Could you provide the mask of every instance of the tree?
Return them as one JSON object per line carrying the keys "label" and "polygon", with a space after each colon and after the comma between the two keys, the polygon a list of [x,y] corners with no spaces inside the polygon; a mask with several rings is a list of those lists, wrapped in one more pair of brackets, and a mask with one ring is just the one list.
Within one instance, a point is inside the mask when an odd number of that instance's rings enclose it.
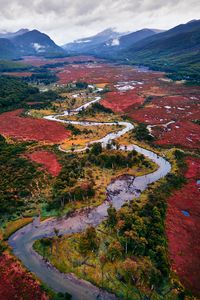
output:
{"label": "tree", "polygon": [[[124,235],[126,240],[125,245],[126,245],[125,247],[126,255],[130,249],[131,251],[132,249],[132,253],[137,254],[136,251],[135,251],[138,245],[139,236],[138,236],[137,232],[136,232],[133,230],[128,230],[130,231],[125,231]],[[142,253],[138,253],[141,254],[142,256]]]}
{"label": "tree", "polygon": [[116,226],[117,222],[117,212],[115,208],[111,205],[110,206],[107,211],[108,215],[107,223],[109,227],[114,228]]}
{"label": "tree", "polygon": [[60,292],[54,296],[53,299],[54,300],[68,300],[72,299],[72,296],[70,295],[71,294],[65,293],[64,294]]}
{"label": "tree", "polygon": [[56,236],[55,238],[56,248],[56,256],[58,256],[58,245],[59,233],[59,229],[54,228],[54,232]]}
{"label": "tree", "polygon": [[96,156],[100,154],[101,152],[102,154],[102,147],[101,143],[94,143],[93,145],[92,143],[91,152],[90,150],[91,154],[97,155]]}
{"label": "tree", "polygon": [[[140,297],[140,299],[150,299],[153,291],[154,289],[154,282],[155,284],[158,277],[159,279],[159,273],[157,269],[154,266],[151,261],[148,257],[144,257],[136,259],[135,260],[128,258],[122,263],[121,270],[124,277],[126,281],[130,284],[134,284],[138,290],[138,293]],[[144,290],[146,295],[146,290],[145,286],[146,287],[150,290],[149,295],[142,296],[142,293]]]}
{"label": "tree", "polygon": [[104,284],[104,268],[107,262],[107,255],[103,252],[102,251],[99,255],[99,260],[101,268],[102,283],[102,288]]}
{"label": "tree", "polygon": [[76,82],[76,88],[79,89],[87,89],[88,85],[86,82],[83,82],[80,81]]}
{"label": "tree", "polygon": [[108,250],[108,256],[109,260],[113,262],[114,261],[118,258],[122,257],[123,249],[119,241],[115,241],[109,245]]}
{"label": "tree", "polygon": [[112,144],[111,143],[107,143],[106,148],[107,150],[111,150],[112,148]]}
{"label": "tree", "polygon": [[97,236],[95,228],[91,226],[86,229],[85,233],[83,233],[80,239],[79,244],[79,249],[82,254],[86,254],[89,251],[96,251],[98,249],[99,245],[99,240]]}
{"label": "tree", "polygon": [[152,135],[150,135],[148,130],[146,124],[140,123],[134,130],[134,134],[136,139],[140,141],[144,140],[145,141],[153,141],[154,139]]}
{"label": "tree", "polygon": [[137,267],[137,262],[129,258],[128,258],[123,262],[122,266],[122,270],[124,271],[125,278],[127,282],[131,283],[135,281],[134,275],[136,272],[138,265]]}
{"label": "tree", "polygon": [[40,243],[43,249],[43,256],[45,257],[46,256],[46,252],[47,248],[51,246],[52,248],[52,240],[49,238],[44,238],[40,240]]}
{"label": "tree", "polygon": [[0,240],[0,255],[6,250],[7,246]]}
{"label": "tree", "polygon": [[117,236],[118,235],[123,232],[124,227],[125,225],[125,221],[123,220],[119,220],[116,225],[117,232]]}

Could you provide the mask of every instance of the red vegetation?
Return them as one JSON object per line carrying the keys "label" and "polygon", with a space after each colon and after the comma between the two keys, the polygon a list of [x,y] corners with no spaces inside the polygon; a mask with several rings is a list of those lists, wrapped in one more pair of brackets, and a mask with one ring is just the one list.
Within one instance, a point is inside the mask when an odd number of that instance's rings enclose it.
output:
{"label": "red vegetation", "polygon": [[0,134],[20,140],[27,141],[40,141],[46,143],[59,143],[63,141],[69,137],[71,133],[65,129],[63,125],[55,122],[46,120],[21,117],[20,115],[23,110],[16,110],[11,112],[7,112],[0,115]]}
{"label": "red vegetation", "polygon": [[[178,274],[182,282],[187,288],[200,295],[200,287],[199,283],[200,277],[200,224],[199,220],[200,214],[200,186],[196,183],[197,179],[200,179],[200,160],[197,158],[187,158],[188,170],[185,175],[189,182],[168,199],[168,209],[166,223],[166,229],[169,242],[169,253],[173,268]],[[190,213],[189,217],[183,215],[182,210],[184,210]]]}
{"label": "red vegetation", "polygon": [[41,289],[39,284],[36,280],[32,278],[31,274],[24,270],[22,268],[19,263],[13,258],[6,254],[0,255],[0,300],[11,300],[18,299],[22,300],[26,299],[33,300],[48,300],[49,298]]}
{"label": "red vegetation", "polygon": [[29,65],[36,66],[34,67],[39,67],[44,65],[48,63],[46,59],[41,57],[37,57],[27,56],[28,57],[24,57],[23,60],[24,61],[20,61],[23,63]]}
{"label": "red vegetation", "polygon": [[56,155],[53,153],[48,151],[44,151],[40,150],[42,151],[36,151],[27,155],[28,158],[33,161],[42,165],[44,169],[48,170],[49,173],[53,176],[58,176],[62,168],[58,161]]}
{"label": "red vegetation", "polygon": [[170,121],[179,121],[183,119],[188,120],[193,120],[198,118],[199,99],[195,97],[197,99],[191,99],[190,97],[176,96],[172,96],[168,97],[154,97],[150,104],[144,108],[136,111],[131,114],[131,117],[140,122],[144,122],[151,125],[158,124],[164,124]]}
{"label": "red vegetation", "polygon": [[200,140],[199,129],[199,125],[193,123],[188,121],[183,122],[182,120],[182,122],[178,122],[169,126],[167,131],[164,131],[159,134],[159,139],[156,143],[156,144],[161,145],[175,145],[182,146],[185,148],[195,149],[196,148],[200,148]]}
{"label": "red vegetation", "polygon": [[80,56],[74,56],[62,58],[56,58],[57,62],[66,62],[70,63],[77,62],[96,62],[94,63],[105,61],[102,59],[96,58],[92,56],[88,56],[82,55]]}
{"label": "red vegetation", "polygon": [[[128,113],[130,117],[139,122],[143,122],[150,125],[160,125],[157,127],[153,128],[153,133],[157,139],[157,144],[162,145],[169,145],[169,144],[181,146],[185,148],[200,148],[199,133],[198,125],[193,124],[193,120],[199,119],[199,87],[191,87],[167,81],[164,77],[164,73],[140,70],[127,66],[115,66],[111,64],[100,63],[92,64],[77,64],[67,65],[62,68],[58,68],[58,76],[61,84],[81,80],[92,84],[99,83],[107,83],[112,92],[107,93],[101,103],[116,112],[123,113]],[[141,84],[135,84],[133,90],[125,91],[121,91],[116,88],[118,84],[130,85],[132,81],[143,83]],[[166,126],[162,126],[172,121],[175,123]]]}
{"label": "red vegetation", "polygon": [[61,69],[60,68],[60,72],[56,75],[59,77],[59,81],[61,84],[65,84],[69,82],[80,81],[85,81],[89,83],[105,83],[110,82],[112,77],[111,74],[114,75],[113,72],[116,70],[111,67],[110,66],[101,64],[102,65],[96,65],[92,64],[82,65],[74,64],[76,65],[68,65]]}
{"label": "red vegetation", "polygon": [[[119,82],[127,82],[133,80],[137,81],[144,80],[148,80],[149,76],[149,73],[143,72],[139,72],[135,68],[128,66],[115,66],[111,64],[100,63],[98,64],[89,63],[87,64],[77,64],[67,65],[62,68],[57,68],[58,72],[57,75],[59,78],[61,84],[65,84],[69,82],[78,81],[78,80],[85,81],[89,83],[104,83],[115,84]],[[159,76],[161,76],[161,73],[155,73],[151,72],[151,80],[155,79]]]}
{"label": "red vegetation", "polygon": [[43,66],[49,64],[53,64],[65,62],[71,63],[76,62],[89,62],[91,61],[96,62],[100,62],[103,60],[95,58],[92,56],[80,56],[57,58],[48,59],[46,58],[31,56],[26,56],[28,57],[24,57],[22,62],[26,64],[38,67]]}
{"label": "red vegetation", "polygon": [[142,104],[144,102],[144,98],[138,95],[135,90],[129,90],[131,91],[122,92],[116,91],[107,93],[105,97],[101,102],[101,104],[108,108],[112,109],[115,112],[120,112],[118,113],[124,112],[128,112],[135,107]]}
{"label": "red vegetation", "polygon": [[[166,126],[162,126],[154,127],[152,133],[156,136],[158,140],[156,143],[160,145],[178,145],[187,148],[200,148],[199,127],[191,121],[199,119],[199,105],[198,87],[195,91],[190,90],[195,94],[184,96],[175,96],[155,97],[150,104],[141,109],[134,111],[128,115],[138,122],[143,122],[147,124],[154,125],[161,125],[166,124],[172,121],[175,123]],[[189,91],[183,87],[182,93],[188,93]],[[172,84],[172,91],[175,92],[174,87]]]}

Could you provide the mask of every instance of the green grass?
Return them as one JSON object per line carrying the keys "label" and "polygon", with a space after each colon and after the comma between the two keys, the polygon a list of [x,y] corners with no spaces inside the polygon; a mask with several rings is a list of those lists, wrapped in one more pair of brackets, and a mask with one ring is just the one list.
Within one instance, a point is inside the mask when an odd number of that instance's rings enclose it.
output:
{"label": "green grass", "polygon": [[3,72],[22,71],[26,70],[30,68],[30,66],[16,61],[6,60],[0,60],[0,72]]}

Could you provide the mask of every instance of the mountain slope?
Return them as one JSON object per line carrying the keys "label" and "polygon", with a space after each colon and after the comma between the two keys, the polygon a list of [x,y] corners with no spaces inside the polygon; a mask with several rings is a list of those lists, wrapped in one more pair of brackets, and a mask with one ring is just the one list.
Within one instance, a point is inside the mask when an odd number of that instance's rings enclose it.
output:
{"label": "mountain slope", "polygon": [[[157,34],[157,35],[146,39],[130,47],[130,51],[143,51],[148,50],[148,51],[152,50],[156,52],[163,51],[165,52],[169,50],[177,51],[184,50],[184,48],[189,48],[194,45],[198,45],[196,44],[199,43],[199,38],[198,33],[200,29],[200,21],[194,21],[186,24],[180,25],[173,28],[165,32]],[[187,40],[189,43],[188,45],[182,43],[186,42]]]}
{"label": "mountain slope", "polygon": [[[156,34],[156,31],[149,29],[143,29],[138,31],[130,33],[126,35],[121,36],[118,40],[119,40],[119,42],[117,46],[118,50],[124,49],[128,48],[135,43],[145,38]],[[110,45],[108,43],[107,46],[109,46]],[[115,45],[110,44],[111,45],[113,46]]]}
{"label": "mountain slope", "polygon": [[[51,40],[49,36],[37,30],[30,31],[27,29],[22,29],[14,33],[0,34],[0,59],[7,59],[18,58],[22,56],[30,55],[51,56],[61,55],[65,55],[65,51],[60,47],[55,44],[53,40]],[[2,36],[7,38],[1,38]]]}
{"label": "mountain slope", "polygon": [[51,40],[49,36],[36,30],[32,30],[25,33],[21,35],[16,36],[13,38],[11,40],[16,47],[17,47],[21,54],[22,55],[35,55],[39,54],[58,53],[64,53],[64,50],[58,46]]}
{"label": "mountain slope", "polygon": [[3,38],[10,39],[23,34],[27,32],[29,32],[29,30],[27,29],[22,29],[18,30],[19,31],[13,33],[13,32],[0,33],[0,38]]}
{"label": "mountain slope", "polygon": [[116,32],[111,29],[108,29],[92,37],[87,38],[75,41],[74,43],[67,44],[63,46],[66,51],[71,54],[73,53],[80,54],[91,54],[103,57],[107,57],[114,58],[119,51],[125,50],[135,43],[145,38],[156,34],[161,31],[157,30],[147,29],[143,29],[138,31],[127,34],[119,33]]}
{"label": "mountain slope", "polygon": [[123,34],[118,32],[111,28],[109,28],[95,35],[90,37],[77,40],[72,43],[69,43],[62,46],[64,50],[65,50],[69,53],[78,53],[82,54],[91,52],[91,51],[104,43],[109,42],[107,41],[113,40],[118,38]]}
{"label": "mountain slope", "polygon": [[2,59],[6,59],[17,58],[19,55],[18,51],[15,46],[10,40],[2,38],[0,38],[0,58]]}
{"label": "mountain slope", "polygon": [[163,70],[170,71],[189,72],[193,74],[200,72],[200,20],[195,21],[180,25],[173,28],[165,32],[154,35],[138,42],[127,49],[129,50],[122,51],[118,57],[125,58],[134,63],[138,64],[145,64],[155,68],[162,68]]}

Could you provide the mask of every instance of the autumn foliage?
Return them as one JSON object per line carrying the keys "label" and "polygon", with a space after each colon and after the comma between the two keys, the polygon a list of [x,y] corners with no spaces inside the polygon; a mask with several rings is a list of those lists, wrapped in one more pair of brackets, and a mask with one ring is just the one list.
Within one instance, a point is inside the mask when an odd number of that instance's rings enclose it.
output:
{"label": "autumn foliage", "polygon": [[107,93],[105,97],[101,102],[104,106],[111,109],[116,112],[122,113],[123,112],[129,112],[129,110],[141,104],[143,104],[144,100],[144,98],[138,95],[134,90],[129,90],[131,91],[122,92],[116,91]]}
{"label": "autumn foliage", "polygon": [[27,118],[20,116],[23,110],[16,110],[11,112],[7,112],[0,115],[0,134],[5,136],[14,138],[18,140],[27,141],[38,141],[46,143],[53,143],[55,144],[65,140],[69,137],[71,133],[65,129],[63,125],[52,121],[45,120],[39,119]]}
{"label": "autumn foliage", "polygon": [[61,166],[59,163],[55,154],[49,151],[44,151],[40,150],[42,151],[36,151],[26,155],[31,160],[37,163],[42,165],[42,168],[46,169],[52,176],[58,176],[60,172],[62,167]]}
{"label": "autumn foliage", "polygon": [[[187,161],[188,169],[185,175],[188,181],[181,189],[177,191],[169,198],[166,224],[167,228],[167,234],[169,242],[169,252],[173,268],[178,274],[181,280],[185,285],[186,287],[199,294],[200,294],[199,277],[200,279],[200,238],[199,234],[200,230],[199,216],[200,210],[199,191],[200,187],[197,183],[197,181],[200,177],[200,160],[197,158],[189,158]],[[185,216],[182,211],[187,211],[191,216]]]}
{"label": "autumn foliage", "polygon": [[33,278],[31,274],[24,270],[18,262],[10,256],[6,254],[0,256],[0,299],[3,300],[19,299],[40,300],[48,300],[49,298],[41,289],[39,283]]}

